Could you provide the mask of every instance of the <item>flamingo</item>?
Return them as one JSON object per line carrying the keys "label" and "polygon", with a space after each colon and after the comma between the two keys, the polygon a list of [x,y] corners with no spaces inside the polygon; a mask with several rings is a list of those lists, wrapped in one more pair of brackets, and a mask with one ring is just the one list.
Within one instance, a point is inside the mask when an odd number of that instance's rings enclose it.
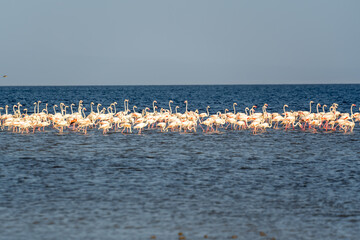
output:
{"label": "flamingo", "polygon": [[186,105],[186,109],[185,113],[189,112],[188,111],[188,101],[186,99],[184,102]]}
{"label": "flamingo", "polygon": [[106,121],[104,121],[100,122],[100,124],[99,129],[103,129],[103,134],[106,134],[107,130],[108,132],[111,127],[112,129],[112,124],[110,122]]}
{"label": "flamingo", "polygon": [[139,130],[138,132],[139,136],[141,134],[141,130],[146,126],[147,126],[147,123],[143,122],[140,123],[134,126],[134,129],[138,129]]}
{"label": "flamingo", "polygon": [[170,114],[172,114],[171,103],[173,103],[173,101],[171,99],[169,102],[169,108]]}
{"label": "flamingo", "polygon": [[207,110],[211,107],[209,106],[206,107],[206,112],[208,113],[202,113],[199,115],[201,118],[202,120],[204,117],[208,117],[209,115],[209,111]]}
{"label": "flamingo", "polygon": [[153,102],[153,111],[154,115],[155,113],[157,106],[156,108],[155,103],[157,103],[157,101],[155,99]]}

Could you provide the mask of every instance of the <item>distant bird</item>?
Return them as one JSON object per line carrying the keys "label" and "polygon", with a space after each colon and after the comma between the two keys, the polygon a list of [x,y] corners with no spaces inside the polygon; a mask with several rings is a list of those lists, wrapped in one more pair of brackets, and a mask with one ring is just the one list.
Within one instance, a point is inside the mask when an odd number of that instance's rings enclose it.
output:
{"label": "distant bird", "polygon": [[5,78],[8,76],[6,75],[1,76],[4,78]]}

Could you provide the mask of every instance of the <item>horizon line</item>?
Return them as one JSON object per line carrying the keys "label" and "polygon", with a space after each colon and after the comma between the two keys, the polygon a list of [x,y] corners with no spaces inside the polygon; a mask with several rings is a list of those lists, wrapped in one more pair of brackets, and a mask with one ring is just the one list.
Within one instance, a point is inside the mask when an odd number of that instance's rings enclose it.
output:
{"label": "horizon line", "polygon": [[87,87],[92,86],[96,87],[117,86],[131,87],[142,86],[236,86],[234,85],[243,86],[247,86],[256,85],[260,86],[269,85],[360,85],[360,83],[251,83],[233,84],[229,84],[225,83],[223,84],[90,84],[68,85],[0,85],[0,87],[83,87],[81,86]]}

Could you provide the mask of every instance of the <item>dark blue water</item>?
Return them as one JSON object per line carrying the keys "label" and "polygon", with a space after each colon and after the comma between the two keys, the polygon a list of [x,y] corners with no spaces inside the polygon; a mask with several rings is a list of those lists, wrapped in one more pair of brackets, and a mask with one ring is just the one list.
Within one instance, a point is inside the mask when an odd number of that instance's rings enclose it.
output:
{"label": "dark blue water", "polygon": [[[104,135],[99,131],[89,131],[88,136],[78,133],[58,134],[51,130],[29,134],[13,133],[5,130],[0,132],[0,239],[149,239],[153,234],[158,239],[178,239],[178,233],[182,232],[189,239],[202,239],[205,234],[211,239],[230,239],[234,235],[241,239],[358,239],[360,226],[360,128],[357,122],[353,133],[313,133],[298,131],[269,130],[264,134],[254,135],[249,131],[227,131],[220,134],[181,134],[174,132],[145,131],[143,135],[115,133]],[[284,104],[289,105],[289,110],[309,110],[309,100],[323,104],[339,103],[339,111],[349,112],[351,104],[360,104],[360,85],[276,85],[246,86],[117,86],[95,87],[0,87],[0,107],[11,106],[19,102],[32,113],[34,102],[40,100],[50,106],[63,102],[68,105],[83,100],[88,110],[90,102],[107,106],[116,100],[118,110],[123,110],[123,99],[129,99],[129,108],[136,104],[138,111],[146,107],[152,107],[152,101],[157,100],[159,108],[168,108],[168,101],[173,100],[181,112],[185,111],[185,100],[189,101],[189,110],[199,109],[202,113],[209,104],[211,114],[231,107],[235,101],[239,112],[253,105],[269,104],[268,112],[281,112]],[[260,236],[259,231],[264,232],[267,236]]]}

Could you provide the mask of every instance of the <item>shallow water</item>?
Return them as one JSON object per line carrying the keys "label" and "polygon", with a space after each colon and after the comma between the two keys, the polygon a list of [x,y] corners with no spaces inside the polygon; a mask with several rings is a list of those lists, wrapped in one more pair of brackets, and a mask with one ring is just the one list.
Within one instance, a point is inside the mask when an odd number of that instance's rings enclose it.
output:
{"label": "shallow water", "polygon": [[[357,239],[360,223],[360,129],[357,123],[353,134],[333,133],[314,134],[309,132],[276,130],[270,129],[267,133],[255,135],[248,131],[224,131],[220,134],[183,134],[168,132],[145,131],[143,135],[114,133],[103,136],[100,131],[90,131],[88,135],[73,133],[57,134],[53,129],[43,133],[23,134],[0,131],[0,239],[149,239],[153,234],[158,239],[178,239],[178,232],[182,232],[188,239],[202,239],[206,233],[210,239],[230,239],[234,234],[240,239],[264,239],[274,237],[278,239]],[[238,102],[238,111],[255,104],[261,106],[268,102],[270,112],[280,112],[285,103],[293,110],[308,110],[310,100],[330,106],[334,102],[339,103],[339,110],[349,112],[352,103],[360,104],[360,85],[266,85],[260,86],[166,86],[48,87],[0,87],[0,106],[15,104],[20,101],[30,112],[34,101],[39,100],[53,104],[78,102],[81,98],[87,106],[92,101],[107,106],[114,101],[118,102],[118,109],[123,110],[122,103],[125,98],[130,99],[130,107],[138,105],[138,111],[146,107],[152,107],[152,101],[157,100],[159,107],[168,108],[168,100],[174,100],[173,106],[180,105],[180,112],[185,110],[184,100],[189,100],[189,110],[199,109],[202,113],[209,104],[211,113],[232,109],[232,102]],[[267,237],[260,236],[259,231],[266,233]]]}

